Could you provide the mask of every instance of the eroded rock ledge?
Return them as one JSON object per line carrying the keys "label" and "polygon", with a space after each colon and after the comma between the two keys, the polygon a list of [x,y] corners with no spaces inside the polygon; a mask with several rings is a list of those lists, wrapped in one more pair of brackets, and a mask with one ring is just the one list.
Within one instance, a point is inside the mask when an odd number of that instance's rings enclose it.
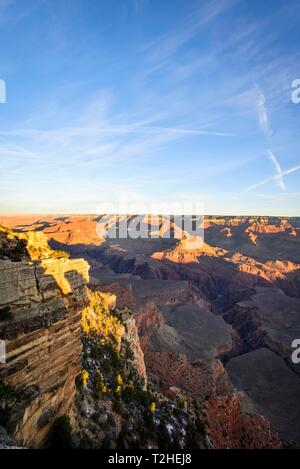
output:
{"label": "eroded rock ledge", "polygon": [[27,447],[38,447],[42,445],[57,417],[70,413],[75,394],[75,379],[81,368],[81,311],[87,305],[88,299],[86,292],[89,266],[87,262],[81,259],[71,260],[63,253],[53,251],[48,247],[46,236],[42,233],[16,234],[0,228],[0,314],[0,339],[5,341],[6,351],[6,364],[0,365],[0,381],[24,393],[24,399],[18,400],[11,413],[7,418],[6,427],[16,442]]}

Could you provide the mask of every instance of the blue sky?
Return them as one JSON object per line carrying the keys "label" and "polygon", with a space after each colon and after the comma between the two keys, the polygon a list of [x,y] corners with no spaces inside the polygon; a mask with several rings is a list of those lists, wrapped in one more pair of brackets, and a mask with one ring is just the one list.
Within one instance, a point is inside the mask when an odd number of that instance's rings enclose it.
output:
{"label": "blue sky", "polygon": [[0,213],[97,213],[104,204],[124,196],[143,201],[194,200],[203,202],[205,214],[300,215],[300,106],[291,102],[292,81],[300,77],[300,2],[279,0],[142,0],[0,0],[0,78],[6,82],[8,103],[0,105]]}

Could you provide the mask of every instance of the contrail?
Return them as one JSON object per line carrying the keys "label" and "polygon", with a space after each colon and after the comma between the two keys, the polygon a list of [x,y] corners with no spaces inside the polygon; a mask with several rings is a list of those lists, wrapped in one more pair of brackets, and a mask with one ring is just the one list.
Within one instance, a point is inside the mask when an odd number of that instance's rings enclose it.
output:
{"label": "contrail", "polygon": [[229,137],[233,137],[237,135],[233,133],[221,132],[211,131],[190,129],[173,127],[157,126],[148,126],[143,128],[146,130],[151,130],[149,131],[158,130],[167,131],[176,133],[187,134],[209,135],[214,136]]}
{"label": "contrail", "polygon": [[[251,191],[268,183],[274,180],[278,179],[278,175],[271,177],[259,182],[259,183],[253,185],[246,189],[246,193],[247,192]],[[282,177],[286,176],[300,170],[300,165],[299,165],[282,172]]]}
{"label": "contrail", "polygon": [[112,134],[117,133],[123,134],[146,133],[154,133],[160,131],[171,132],[180,134],[203,135],[222,137],[235,137],[236,133],[213,131],[198,129],[192,129],[177,127],[153,126],[129,125],[121,125],[119,126],[113,126],[94,128],[87,128],[83,127],[79,128],[69,128],[46,131],[48,130],[28,129],[17,129],[11,132],[3,131],[0,130],[0,135],[18,136],[29,135],[38,135],[61,136],[65,135],[76,136],[79,132],[89,134],[96,135],[102,133]]}
{"label": "contrail", "polygon": [[276,180],[278,184],[279,187],[283,190],[287,189],[283,179],[283,174],[280,165],[275,156],[271,150],[267,150],[269,157],[270,160],[273,164],[275,168],[276,174],[277,172]]}

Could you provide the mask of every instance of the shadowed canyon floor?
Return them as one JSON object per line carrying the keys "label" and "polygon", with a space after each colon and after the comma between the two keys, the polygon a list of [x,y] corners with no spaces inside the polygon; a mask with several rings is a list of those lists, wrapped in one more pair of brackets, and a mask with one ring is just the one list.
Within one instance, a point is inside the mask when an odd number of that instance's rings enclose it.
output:
{"label": "shadowed canyon floor", "polygon": [[[44,231],[52,248],[67,251],[72,258],[83,258],[90,264],[90,287],[115,293],[120,307],[126,306],[132,310],[137,326],[149,378],[161,391],[168,392],[174,386],[206,402],[212,435],[219,425],[234,437],[249,424],[249,419],[256,424],[258,440],[262,428],[261,415],[267,419],[285,445],[300,446],[300,366],[292,363],[292,341],[300,337],[300,219],[265,217],[205,217],[205,243],[188,243],[180,238],[181,227],[173,227],[173,238],[123,239],[102,238],[96,233],[103,233],[109,224],[109,217],[86,216],[41,216],[0,216],[0,223],[20,232]],[[228,395],[232,398],[225,417],[218,415],[219,409],[225,408]],[[155,234],[163,236],[163,221],[158,221]],[[218,437],[223,448],[227,443]]]}

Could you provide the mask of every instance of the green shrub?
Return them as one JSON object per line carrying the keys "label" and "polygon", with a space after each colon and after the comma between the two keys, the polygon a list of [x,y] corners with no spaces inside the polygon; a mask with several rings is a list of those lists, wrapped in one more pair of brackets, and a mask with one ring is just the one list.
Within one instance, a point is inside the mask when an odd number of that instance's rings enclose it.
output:
{"label": "green shrub", "polygon": [[2,382],[0,382],[0,425],[1,425],[5,426],[9,420],[10,418],[12,409],[19,397],[19,393],[11,386]]}
{"label": "green shrub", "polygon": [[68,449],[72,449],[72,440],[70,420],[68,416],[64,415],[55,421],[49,441],[49,448]]}
{"label": "green shrub", "polygon": [[13,261],[17,262],[21,261],[24,257],[28,256],[28,253],[26,247],[26,241],[21,239],[22,240],[18,240],[17,245],[14,249],[10,250],[7,255]]}
{"label": "green shrub", "polygon": [[206,431],[205,424],[203,420],[199,417],[198,417],[195,422],[195,425],[196,431],[202,435],[205,435]]}
{"label": "green shrub", "polygon": [[118,436],[116,444],[116,449],[121,450],[127,449],[126,448],[126,442],[125,444],[126,432],[123,430],[122,429]]}
{"label": "green shrub", "polygon": [[165,450],[169,450],[173,449],[173,446],[171,437],[168,431],[166,423],[163,421],[161,421],[158,430],[158,442],[159,448]]}
{"label": "green shrub", "polygon": [[202,434],[201,436],[197,430],[196,425],[194,422],[189,422],[189,424],[187,428],[186,445],[186,449],[197,449],[198,447],[199,441],[201,440]]}
{"label": "green shrub", "polygon": [[5,308],[0,309],[0,321],[8,321],[13,319],[13,315],[12,314],[9,306],[3,307]]}
{"label": "green shrub", "polygon": [[123,407],[120,399],[115,399],[117,400],[114,400],[113,404],[113,408],[112,408],[114,412],[120,415],[121,413],[122,415]]}
{"label": "green shrub", "polygon": [[82,435],[80,440],[79,449],[85,449],[83,450],[90,449],[91,445],[91,442],[87,435],[83,434]]}

